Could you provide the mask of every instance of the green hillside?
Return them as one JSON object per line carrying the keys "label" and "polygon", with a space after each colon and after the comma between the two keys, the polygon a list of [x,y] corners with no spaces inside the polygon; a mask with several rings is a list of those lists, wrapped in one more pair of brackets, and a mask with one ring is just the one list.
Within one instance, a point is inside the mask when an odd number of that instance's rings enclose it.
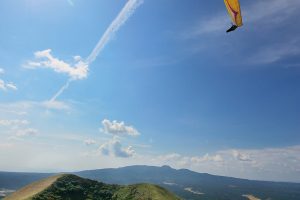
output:
{"label": "green hillside", "polygon": [[149,184],[142,184],[123,186],[106,184],[88,179],[84,179],[74,175],[57,175],[31,184],[19,190],[6,198],[4,200],[178,200],[178,198],[166,190],[158,186]]}
{"label": "green hillside", "polygon": [[132,185],[121,187],[114,195],[113,200],[162,200],[178,200],[180,199],[165,189],[161,187],[156,185],[146,184],[135,184],[137,185]]}

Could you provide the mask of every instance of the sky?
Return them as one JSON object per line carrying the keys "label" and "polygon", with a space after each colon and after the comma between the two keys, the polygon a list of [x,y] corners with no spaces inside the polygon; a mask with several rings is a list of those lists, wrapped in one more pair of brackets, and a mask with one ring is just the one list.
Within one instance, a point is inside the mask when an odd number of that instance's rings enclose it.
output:
{"label": "sky", "polygon": [[130,0],[126,1],[96,0],[2,0],[0,6],[0,171],[49,172],[72,171],[134,165],[168,165],[177,169],[182,168],[219,175],[262,180],[300,182],[300,51],[299,0],[241,0],[244,26],[229,34],[225,32],[232,24],[222,1],[174,0]]}

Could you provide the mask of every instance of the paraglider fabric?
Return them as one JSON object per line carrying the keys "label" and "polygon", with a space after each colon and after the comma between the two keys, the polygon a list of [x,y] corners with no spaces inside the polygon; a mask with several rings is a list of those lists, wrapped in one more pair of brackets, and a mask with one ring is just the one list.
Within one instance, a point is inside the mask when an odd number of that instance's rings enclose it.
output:
{"label": "paraglider fabric", "polygon": [[230,16],[232,20],[233,24],[239,27],[243,25],[241,12],[239,0],[224,0],[226,7]]}

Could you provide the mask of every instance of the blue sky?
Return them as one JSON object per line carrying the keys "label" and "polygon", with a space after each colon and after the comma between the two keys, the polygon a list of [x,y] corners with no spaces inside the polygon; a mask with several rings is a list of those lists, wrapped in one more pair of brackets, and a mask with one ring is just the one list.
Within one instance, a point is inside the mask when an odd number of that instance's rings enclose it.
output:
{"label": "blue sky", "polygon": [[300,28],[298,20],[300,4],[298,0],[241,1],[245,25],[229,35],[224,32],[231,25],[223,2],[205,2],[194,0],[183,1],[179,0],[132,0],[128,1],[94,0],[87,1],[81,0],[23,0],[19,1],[3,0],[0,7],[1,30],[0,35],[0,152],[0,170],[15,171],[59,171],[114,167],[136,164],[159,165],[167,164],[176,168],[188,168],[200,172],[255,179],[294,181],[300,182],[300,78]]}

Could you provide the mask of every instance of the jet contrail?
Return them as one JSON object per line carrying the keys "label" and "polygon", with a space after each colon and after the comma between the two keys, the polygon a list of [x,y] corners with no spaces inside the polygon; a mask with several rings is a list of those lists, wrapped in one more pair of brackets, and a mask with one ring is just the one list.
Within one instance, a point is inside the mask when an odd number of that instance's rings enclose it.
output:
{"label": "jet contrail", "polygon": [[[125,24],[125,23],[135,11],[143,2],[143,0],[128,0],[127,2],[118,15],[112,22],[106,30],[102,36],[93,50],[84,62],[86,65],[90,65],[97,57],[101,52],[110,40],[121,27],[121,26]],[[61,88],[50,100],[50,101],[54,101],[68,88],[70,84],[74,79],[70,78]]]}
{"label": "jet contrail", "polygon": [[57,97],[61,95],[69,86],[70,84],[74,79],[68,79],[68,80],[61,88],[49,101],[51,102],[55,101]]}
{"label": "jet contrail", "polygon": [[104,48],[109,41],[119,29],[129,18],[134,12],[143,2],[143,0],[129,0],[118,15],[106,30],[102,37],[100,39],[96,46],[86,60],[86,63],[90,64],[91,63],[94,61],[99,54]]}

